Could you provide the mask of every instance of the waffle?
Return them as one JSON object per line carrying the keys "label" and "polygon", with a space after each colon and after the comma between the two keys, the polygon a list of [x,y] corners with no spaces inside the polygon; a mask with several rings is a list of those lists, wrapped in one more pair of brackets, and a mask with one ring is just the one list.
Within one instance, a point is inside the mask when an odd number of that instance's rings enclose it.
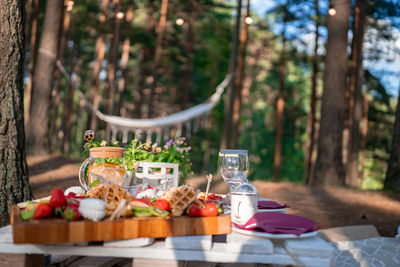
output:
{"label": "waffle", "polygon": [[103,199],[105,201],[106,207],[105,206],[106,211],[106,215],[109,216],[115,211],[122,200],[129,200],[133,196],[124,189],[116,185],[106,185],[105,187],[105,191]]}
{"label": "waffle", "polygon": [[170,205],[171,212],[173,216],[179,216],[183,214],[185,210],[188,206],[190,204],[195,200],[196,200],[197,192],[196,192],[189,186],[179,186],[181,187],[176,187],[168,189],[163,195],[162,198],[168,201]]}
{"label": "waffle", "polygon": [[102,199],[104,198],[105,188],[104,184],[99,184],[90,190],[86,192],[86,196],[90,198]]}

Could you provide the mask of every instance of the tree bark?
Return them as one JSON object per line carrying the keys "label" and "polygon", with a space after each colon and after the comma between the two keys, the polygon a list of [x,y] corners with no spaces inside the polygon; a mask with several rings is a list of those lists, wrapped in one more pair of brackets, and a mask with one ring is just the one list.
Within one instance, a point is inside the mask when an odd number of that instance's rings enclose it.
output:
{"label": "tree bark", "polygon": [[361,89],[363,74],[363,44],[365,24],[365,15],[368,3],[368,0],[357,0],[356,3],[355,10],[353,34],[351,67],[350,78],[350,85],[349,83],[350,91],[349,118],[349,127],[350,131],[349,136],[348,153],[346,171],[346,185],[357,188],[359,175],[359,143],[360,131],[359,126],[362,115],[362,94]]}
{"label": "tree bark", "polygon": [[360,176],[360,181],[358,187],[362,188],[362,187],[364,180],[364,171],[365,163],[367,138],[368,130],[368,122],[369,102],[369,92],[370,91],[366,90],[364,96],[363,112],[362,129],[362,133],[361,131],[362,136],[360,166],[361,171]]}
{"label": "tree bark", "polygon": [[305,170],[306,174],[306,184],[312,184],[313,157],[314,153],[315,135],[316,117],[317,95],[317,85],[319,69],[319,59],[318,52],[319,32],[320,23],[319,4],[319,0],[314,0],[314,7],[316,15],[315,22],[315,30],[314,49],[314,53],[312,61],[312,71],[313,69],[312,78],[312,84],[310,100],[310,111],[308,119],[308,124],[307,126],[309,135],[308,136],[306,150]]}
{"label": "tree bark", "polygon": [[[244,19],[243,21],[240,39],[240,51],[238,65],[238,71],[237,76],[235,82],[235,94],[233,108],[233,147],[238,147],[240,131],[241,105],[242,107],[242,95],[244,74],[246,53],[248,38],[248,25]],[[247,0],[245,18],[250,16],[250,2],[251,1]]]}
{"label": "tree bark", "polygon": [[287,6],[285,6],[285,11],[283,22],[283,30],[281,35],[282,39],[282,47],[280,57],[278,70],[279,76],[279,90],[277,99],[276,112],[275,137],[274,156],[274,160],[273,164],[274,168],[274,174],[273,179],[275,182],[279,182],[281,163],[282,148],[283,122],[284,105],[285,103],[284,99],[285,79],[286,57],[286,37],[285,37],[287,17]]}
{"label": "tree bark", "polygon": [[24,115],[25,115],[25,124],[27,125],[29,120],[30,110],[31,105],[32,87],[33,82],[34,70],[35,61],[37,53],[37,41],[38,29],[39,5],[39,0],[34,0],[33,3],[33,14],[31,30],[30,41],[29,67],[28,68],[29,75],[26,90],[26,103]]}
{"label": "tree bark", "polygon": [[[111,43],[107,63],[107,73],[106,80],[104,85],[105,97],[105,113],[109,115],[113,114],[116,86],[115,77],[117,69],[118,45],[119,44],[120,30],[121,19],[117,18],[116,14],[121,11],[121,0],[117,0],[114,12],[114,22],[115,26],[114,28],[114,32]],[[111,136],[111,128],[109,124],[106,124],[105,135],[106,140],[110,140]]]}
{"label": "tree bark", "polygon": [[31,199],[32,195],[29,179],[28,169],[25,152],[24,114],[23,97],[24,93],[23,84],[23,75],[25,47],[24,30],[24,5],[23,1],[11,0],[2,0],[0,3],[0,55],[1,53],[0,62],[0,128],[0,225],[4,226],[10,223],[10,215],[11,205]]}
{"label": "tree bark", "polygon": [[[52,119],[50,125],[51,125],[49,138],[50,143],[49,147],[51,152],[55,151],[57,144],[59,125],[57,124],[58,120],[59,108],[61,102],[61,98],[62,80],[64,77],[60,70],[56,68],[55,74],[56,78],[56,84],[54,87],[55,94],[53,98],[53,110]],[[61,34],[60,43],[58,51],[58,59],[62,65],[64,65],[65,57],[68,45],[68,35],[69,27],[71,19],[71,10],[65,8],[62,22],[63,26],[62,27]],[[69,0],[64,0],[64,6],[67,6]]]}
{"label": "tree bark", "polygon": [[242,0],[237,0],[237,9],[236,20],[232,40],[232,45],[230,57],[229,72],[232,76],[229,84],[226,88],[226,92],[224,104],[224,120],[223,131],[220,146],[221,149],[227,148],[231,146],[231,141],[232,119],[233,110],[234,92],[234,83],[236,75],[237,61],[238,48],[238,44],[240,29],[241,18]]}
{"label": "tree bark", "polygon": [[335,7],[337,11],[336,16],[328,16],[327,22],[328,34],[328,39],[326,49],[325,65],[323,81],[324,85],[324,90],[322,98],[320,127],[318,141],[318,151],[314,174],[313,185],[342,185],[344,181],[344,175],[342,159],[342,145],[343,123],[345,116],[345,91],[347,87],[347,70],[348,66],[347,45],[347,32],[349,27],[350,7],[350,0],[334,0],[331,2]]}
{"label": "tree bark", "polygon": [[[118,81],[118,100],[114,114],[126,115],[126,112],[122,111],[123,105],[123,94],[125,90],[126,86],[126,81],[128,74],[128,68],[129,58],[130,52],[131,42],[129,37],[125,37],[122,50],[121,60],[121,64],[120,68],[122,73],[120,78]],[[133,19],[133,5],[129,6],[125,16],[126,22],[129,26],[132,23]]]}
{"label": "tree bark", "polygon": [[148,118],[151,118],[153,111],[153,100],[155,92],[155,89],[157,81],[157,72],[159,63],[161,58],[162,48],[162,44],[164,36],[167,18],[168,2],[168,0],[162,0],[161,5],[160,19],[159,22],[157,29],[157,38],[153,61],[151,70],[151,74],[152,80],[151,78],[150,94],[148,104]]}
{"label": "tree bark", "polygon": [[[93,107],[98,110],[100,103],[101,99],[100,90],[100,77],[99,77],[101,70],[101,64],[104,59],[105,51],[105,35],[101,32],[98,36],[96,41],[95,50],[95,61],[92,74],[91,87],[89,91],[89,99],[90,103],[93,103]],[[88,116],[87,127],[85,128],[95,130],[97,129],[97,118],[95,112],[90,112]],[[103,26],[105,24],[108,12],[108,8],[109,0],[102,0],[102,14],[100,18],[100,26]],[[99,30],[102,31],[102,29]]]}
{"label": "tree bark", "polygon": [[[139,62],[140,67],[137,88],[137,92],[135,95],[135,110],[134,112],[135,118],[142,118],[142,106],[144,99],[144,91],[146,82],[146,78],[151,72],[149,65],[149,61],[151,60],[151,55],[152,53],[149,45],[145,45],[139,55]],[[155,22],[153,18],[154,10],[153,0],[149,0],[149,4],[147,9],[146,20],[145,33],[149,34],[153,31]]]}
{"label": "tree bark", "polygon": [[392,142],[391,147],[390,158],[388,162],[388,167],[384,184],[384,190],[389,190],[393,191],[400,192],[400,88],[399,88],[397,105],[396,109],[395,118],[395,122],[393,130]]}
{"label": "tree bark", "polygon": [[28,146],[31,154],[48,154],[47,136],[49,109],[49,101],[53,78],[53,74],[56,60],[57,48],[59,37],[60,14],[63,7],[63,0],[54,0],[52,1],[47,1],[43,30],[40,42],[39,54],[35,68],[35,74],[33,80],[33,89],[36,93],[32,95],[31,112],[28,127]]}

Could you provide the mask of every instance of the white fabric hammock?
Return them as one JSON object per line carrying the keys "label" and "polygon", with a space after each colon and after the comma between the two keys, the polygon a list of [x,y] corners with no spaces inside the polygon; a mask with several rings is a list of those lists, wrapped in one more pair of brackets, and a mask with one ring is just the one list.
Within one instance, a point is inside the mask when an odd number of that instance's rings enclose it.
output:
{"label": "white fabric hammock", "polygon": [[[190,120],[199,117],[213,109],[219,102],[222,94],[230,82],[232,74],[228,74],[222,82],[217,86],[214,94],[205,102],[179,112],[166,116],[157,118],[145,119],[134,119],[104,114],[93,106],[79,88],[76,88],[81,98],[84,99],[85,103],[90,110],[95,113],[98,118],[106,123],[110,124],[112,131],[112,140],[116,140],[116,138],[118,131],[122,131],[123,135],[123,142],[126,142],[128,133],[130,131],[141,132],[146,131],[148,141],[151,137],[151,133],[155,130],[157,131],[157,142],[161,142],[161,129],[170,127],[171,126],[177,126],[177,131],[176,135],[179,136],[182,131],[182,124],[185,124],[187,132],[190,132]],[[57,68],[63,73],[68,82],[71,82],[68,74],[59,60],[56,61]]]}

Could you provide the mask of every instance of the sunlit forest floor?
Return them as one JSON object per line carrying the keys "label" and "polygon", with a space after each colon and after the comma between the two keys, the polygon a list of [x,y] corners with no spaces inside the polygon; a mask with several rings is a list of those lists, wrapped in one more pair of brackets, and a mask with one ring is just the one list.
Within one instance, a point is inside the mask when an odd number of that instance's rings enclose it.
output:
{"label": "sunlit forest floor", "polygon": [[[281,203],[287,203],[291,206],[287,210],[288,213],[307,217],[316,221],[320,229],[348,225],[373,224],[382,236],[389,236],[393,237],[397,232],[397,228],[400,224],[400,193],[392,194],[380,192],[362,191],[340,188],[319,189],[297,184],[285,183],[276,183],[261,181],[254,181],[253,183],[257,188],[261,197],[265,197]],[[30,176],[30,181],[35,198],[47,197],[55,186],[64,189],[70,186],[78,185],[78,172],[80,162],[64,158],[57,155],[49,155],[51,156],[32,157],[28,157],[28,161]],[[206,177],[195,176],[187,179],[187,182],[204,191],[206,186]],[[211,192],[218,193],[226,193],[228,188],[222,180],[217,179],[212,182]]]}

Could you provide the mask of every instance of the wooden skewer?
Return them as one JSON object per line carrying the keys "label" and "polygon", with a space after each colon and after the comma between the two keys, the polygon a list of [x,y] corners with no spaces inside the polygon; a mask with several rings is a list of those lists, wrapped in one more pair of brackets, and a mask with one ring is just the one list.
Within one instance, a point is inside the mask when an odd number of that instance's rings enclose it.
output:
{"label": "wooden skewer", "polygon": [[212,174],[208,174],[207,176],[206,174],[207,182],[208,180],[207,186],[205,199],[207,202],[209,188],[212,180]]}

